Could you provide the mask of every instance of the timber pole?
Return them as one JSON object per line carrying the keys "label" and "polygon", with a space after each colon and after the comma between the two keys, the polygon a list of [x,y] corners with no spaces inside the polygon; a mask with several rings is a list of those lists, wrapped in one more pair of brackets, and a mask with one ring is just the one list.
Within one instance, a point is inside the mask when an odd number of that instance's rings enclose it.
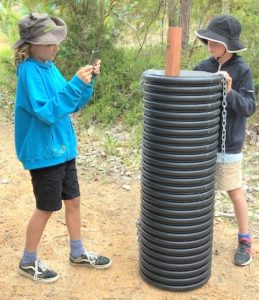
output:
{"label": "timber pole", "polygon": [[181,58],[182,38],[182,27],[170,27],[168,28],[167,37],[167,43],[166,58],[166,62],[165,75],[168,76],[179,76],[180,74],[180,64]]}

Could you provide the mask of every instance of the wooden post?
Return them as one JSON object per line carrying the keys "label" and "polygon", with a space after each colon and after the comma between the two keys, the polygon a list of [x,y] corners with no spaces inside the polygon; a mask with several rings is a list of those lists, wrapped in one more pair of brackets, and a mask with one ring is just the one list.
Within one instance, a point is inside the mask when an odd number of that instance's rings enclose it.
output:
{"label": "wooden post", "polygon": [[181,49],[182,45],[182,27],[170,27],[168,28],[167,39],[167,45],[166,62],[165,75],[168,76],[179,76],[180,72]]}

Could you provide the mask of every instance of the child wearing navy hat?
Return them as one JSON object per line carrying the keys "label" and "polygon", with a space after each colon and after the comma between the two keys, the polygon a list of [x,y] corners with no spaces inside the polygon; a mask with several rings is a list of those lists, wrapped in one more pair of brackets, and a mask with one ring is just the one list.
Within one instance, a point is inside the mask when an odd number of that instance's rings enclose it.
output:
{"label": "child wearing navy hat", "polygon": [[203,61],[196,66],[195,70],[211,72],[219,72],[226,78],[227,84],[227,104],[225,154],[221,153],[222,141],[221,137],[222,131],[220,127],[219,143],[216,166],[216,188],[220,190],[227,191],[229,197],[232,201],[238,226],[238,247],[234,257],[234,263],[239,266],[244,266],[250,264],[252,257],[251,251],[252,247],[252,243],[250,234],[248,230],[248,222],[247,203],[245,194],[242,188],[242,149],[244,142],[246,123],[247,118],[251,116],[256,110],[256,103],[254,91],[252,74],[250,69],[241,57],[237,54],[247,49],[239,39],[241,31],[241,26],[239,21],[234,17],[230,15],[221,15],[213,18],[206,29],[195,32],[199,39],[208,46],[208,51],[211,57]]}

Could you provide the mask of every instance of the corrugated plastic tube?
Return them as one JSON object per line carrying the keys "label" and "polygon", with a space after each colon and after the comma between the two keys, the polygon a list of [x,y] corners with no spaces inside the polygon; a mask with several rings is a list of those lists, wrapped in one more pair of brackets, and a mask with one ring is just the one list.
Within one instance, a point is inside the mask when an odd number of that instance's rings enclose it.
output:
{"label": "corrugated plastic tube", "polygon": [[156,70],[148,70],[143,73],[142,80],[144,95],[143,130],[141,194],[141,209],[139,235],[140,249],[139,254],[140,260],[139,267],[142,278],[151,284],[160,288],[178,291],[184,291],[198,288],[209,280],[211,273],[211,264],[213,225],[215,165],[218,142],[218,138],[222,92],[221,76],[212,73],[193,71],[181,71],[179,77],[165,76],[164,71]]}

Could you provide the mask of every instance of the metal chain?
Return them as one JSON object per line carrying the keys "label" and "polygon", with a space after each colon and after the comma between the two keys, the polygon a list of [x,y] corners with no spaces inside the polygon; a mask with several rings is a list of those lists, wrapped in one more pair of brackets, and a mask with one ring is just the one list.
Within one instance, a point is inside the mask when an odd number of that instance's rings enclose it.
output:
{"label": "metal chain", "polygon": [[222,158],[222,163],[224,167],[225,159],[225,154],[226,148],[225,150],[226,134],[226,124],[227,110],[226,112],[227,104],[227,99],[226,101],[227,95],[227,81],[225,77],[223,75],[223,91],[222,108],[222,137],[221,135],[222,142],[221,146]]}

